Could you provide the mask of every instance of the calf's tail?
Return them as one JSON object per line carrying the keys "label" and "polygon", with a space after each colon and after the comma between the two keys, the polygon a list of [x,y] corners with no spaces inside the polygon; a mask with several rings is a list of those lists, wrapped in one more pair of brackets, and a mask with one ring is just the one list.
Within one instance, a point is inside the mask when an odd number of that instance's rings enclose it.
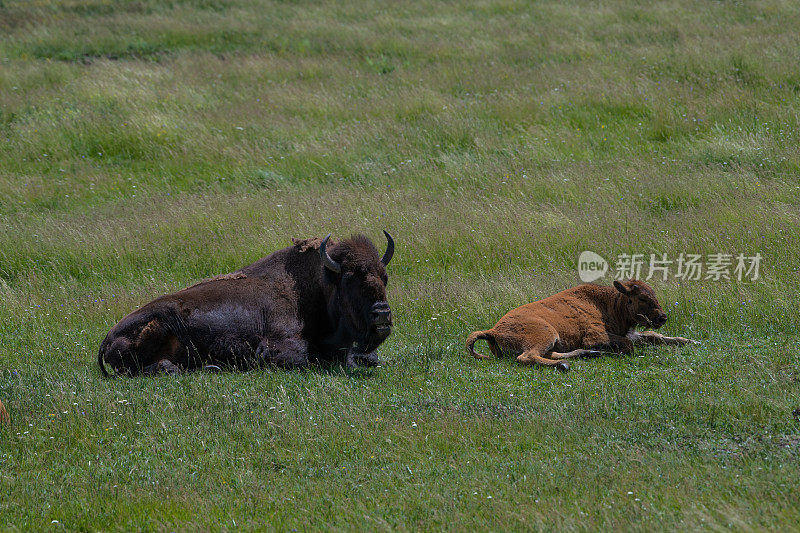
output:
{"label": "calf's tail", "polygon": [[466,347],[469,353],[474,357],[480,359],[488,359],[491,357],[475,352],[474,345],[478,340],[486,340],[491,345],[496,344],[493,335],[488,331],[475,331],[468,336],[466,343]]}

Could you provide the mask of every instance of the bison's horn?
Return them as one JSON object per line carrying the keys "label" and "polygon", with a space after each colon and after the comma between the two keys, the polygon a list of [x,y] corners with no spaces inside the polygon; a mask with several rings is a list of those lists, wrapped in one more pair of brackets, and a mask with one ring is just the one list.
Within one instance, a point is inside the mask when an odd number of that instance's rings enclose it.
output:
{"label": "bison's horn", "polygon": [[380,262],[387,266],[391,260],[394,253],[394,249],[395,247],[394,242],[391,236],[388,232],[384,230],[385,235],[387,240],[387,248]]}
{"label": "bison's horn", "polygon": [[341,265],[332,259],[327,253],[326,248],[328,241],[332,234],[329,234],[322,242],[319,249],[320,255],[322,260],[325,267],[336,273],[341,273]]}

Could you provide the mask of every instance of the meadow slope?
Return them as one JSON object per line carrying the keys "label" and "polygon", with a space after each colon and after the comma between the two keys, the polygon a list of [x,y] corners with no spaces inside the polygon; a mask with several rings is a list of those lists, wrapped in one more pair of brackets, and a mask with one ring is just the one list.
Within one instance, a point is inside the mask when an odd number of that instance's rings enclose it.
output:
{"label": "meadow slope", "polygon": [[[718,529],[787,531],[800,523],[800,423],[791,413],[800,406],[798,290],[800,279],[800,12],[792,2],[347,2],[274,2],[263,0],[0,0],[0,396],[14,422],[0,429],[0,530],[139,530],[243,529],[310,530],[633,530]],[[96,365],[97,347],[110,326],[139,304],[212,275],[237,269],[300,237],[365,233],[382,248],[385,228],[398,242],[388,289],[397,328],[382,349],[383,367],[354,372],[338,368],[103,380]],[[761,254],[760,280],[653,280],[669,319],[664,331],[704,341],[698,348],[638,350],[635,355],[576,361],[569,373],[468,358],[462,342],[471,330],[489,328],[506,310],[578,283],[577,257],[585,249],[611,260],[620,254]]]}

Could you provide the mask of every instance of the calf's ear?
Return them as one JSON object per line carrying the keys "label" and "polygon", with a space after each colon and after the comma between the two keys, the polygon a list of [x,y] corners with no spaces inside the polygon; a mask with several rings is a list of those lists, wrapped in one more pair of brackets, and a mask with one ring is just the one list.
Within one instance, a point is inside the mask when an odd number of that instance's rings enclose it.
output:
{"label": "calf's ear", "polygon": [[628,295],[628,291],[626,288],[620,281],[614,279],[613,283],[614,287],[621,293],[624,295]]}

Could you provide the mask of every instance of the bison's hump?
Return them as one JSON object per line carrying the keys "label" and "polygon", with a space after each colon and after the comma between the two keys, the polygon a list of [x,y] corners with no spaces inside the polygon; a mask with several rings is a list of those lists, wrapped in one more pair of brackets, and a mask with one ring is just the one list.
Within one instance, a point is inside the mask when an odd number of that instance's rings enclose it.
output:
{"label": "bison's hump", "polygon": [[222,280],[231,280],[242,279],[248,277],[243,272],[239,271],[236,272],[223,274],[204,279],[186,288],[191,288],[207,283]]}
{"label": "bison's hump", "polygon": [[[292,238],[292,242],[294,246],[298,248],[300,252],[305,252],[309,250],[318,250],[321,244],[323,239],[319,237],[314,237],[307,239],[302,239]],[[330,239],[329,243],[334,243]]]}

